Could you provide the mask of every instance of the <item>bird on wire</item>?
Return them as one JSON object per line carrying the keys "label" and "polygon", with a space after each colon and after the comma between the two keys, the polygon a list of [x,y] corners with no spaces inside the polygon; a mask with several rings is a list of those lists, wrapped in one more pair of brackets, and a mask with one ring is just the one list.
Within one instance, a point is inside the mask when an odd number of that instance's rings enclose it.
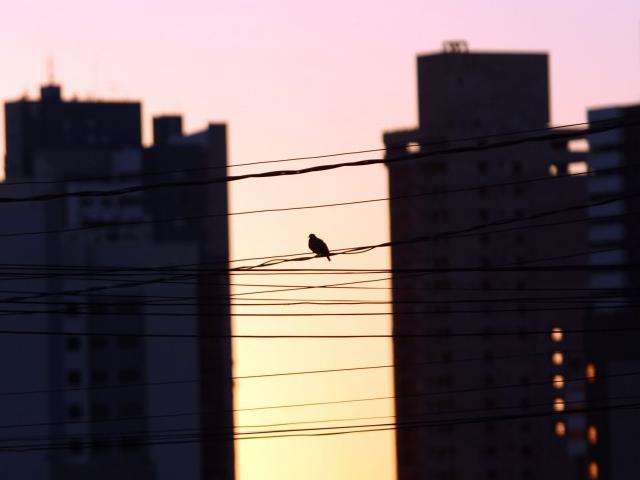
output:
{"label": "bird on wire", "polygon": [[308,244],[310,250],[320,257],[326,257],[328,261],[331,261],[330,256],[330,251],[328,247],[325,242],[321,239],[315,236],[315,234],[310,234]]}

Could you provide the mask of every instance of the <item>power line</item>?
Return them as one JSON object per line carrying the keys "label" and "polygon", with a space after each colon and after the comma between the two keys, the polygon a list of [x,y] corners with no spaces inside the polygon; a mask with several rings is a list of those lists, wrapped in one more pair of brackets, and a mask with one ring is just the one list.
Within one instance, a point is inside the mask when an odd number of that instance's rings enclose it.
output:
{"label": "power line", "polygon": [[[459,229],[418,236],[410,239],[396,240],[332,251],[330,255],[356,254],[365,253],[378,248],[428,242],[445,238],[461,238],[468,234],[488,227],[505,225],[513,223],[535,220],[549,216],[601,206],[616,202],[624,199],[637,197],[640,193],[634,192],[627,195],[594,202],[538,212],[530,215],[508,217],[500,220],[473,225]],[[256,265],[241,267],[236,267],[232,270],[260,268],[267,266],[272,266],[288,262],[309,261],[317,256],[297,258],[286,258],[267,261]],[[572,220],[514,227],[515,230],[530,229],[589,221],[589,217]],[[508,232],[514,229],[480,232],[483,235]],[[634,215],[638,212],[630,212],[622,215]],[[607,218],[618,218],[617,214]],[[603,219],[606,217],[598,217]]]}
{"label": "power line", "polygon": [[[194,168],[147,172],[132,174],[92,177],[85,177],[65,179],[42,179],[27,181],[5,182],[0,184],[8,186],[23,185],[65,183],[90,181],[121,180],[154,176],[168,175],[225,169],[229,168],[288,162],[329,158],[343,156],[399,150],[404,150],[404,147],[385,147],[354,150],[325,154],[306,156],[291,157],[273,160],[248,162],[244,163]],[[611,124],[610,119],[559,125],[542,128],[513,131],[477,136],[455,138],[447,140],[424,142],[412,142],[408,145],[419,145],[423,147],[442,145],[448,145],[459,142],[480,141],[500,137],[553,131],[604,123]]]}
{"label": "power line", "polygon": [[129,227],[156,224],[171,223],[177,221],[186,222],[214,218],[243,215],[304,210],[375,203],[385,201],[417,198],[427,196],[461,193],[508,186],[514,186],[531,183],[563,179],[598,174],[610,173],[639,165],[640,162],[628,162],[622,166],[591,170],[587,172],[560,174],[555,176],[547,176],[497,183],[422,192],[411,194],[344,202],[339,202],[292,207],[250,210],[246,211],[218,213],[147,220],[140,220],[120,222],[108,222],[92,225],[47,230],[0,233],[0,238],[35,235],[58,234],[63,234],[96,229],[114,227]]}
{"label": "power line", "polygon": [[[475,234],[476,230],[522,222],[526,222],[560,214],[588,209],[638,197],[640,192],[632,192],[627,194],[609,198],[594,202],[541,211],[532,214],[520,216],[512,216],[489,222],[485,222],[453,230],[401,240],[389,241],[371,245],[336,249],[331,252],[331,256],[364,253],[378,248],[441,240],[447,238],[463,238],[467,236],[486,235],[514,231],[514,229],[491,230]],[[306,256],[299,258],[289,258],[301,255],[309,255],[305,252],[297,253],[273,255],[262,257],[257,257],[227,260],[231,263],[254,260],[268,260],[258,265],[237,267],[226,269],[197,268],[189,271],[207,272],[222,271],[239,271],[260,268],[265,271],[262,267],[277,265],[281,263],[296,261],[306,261],[317,258],[316,256]],[[185,267],[178,265],[173,266],[155,267],[125,267],[109,266],[100,268],[113,270],[117,273],[122,269],[146,271],[160,270],[165,271],[186,271],[178,269]],[[526,225],[515,227],[515,230],[524,230],[590,221],[589,217],[542,224]],[[637,215],[639,212],[630,212],[623,214],[598,217],[600,219],[611,219]],[[79,266],[68,266],[73,269],[86,268]],[[45,266],[45,268],[57,268],[54,266]],[[284,271],[282,268],[277,271]]]}
{"label": "power line", "polygon": [[[397,399],[398,398],[425,398],[438,396],[491,391],[498,390],[509,390],[515,388],[526,388],[548,386],[553,386],[555,382],[552,378],[525,384],[513,383],[481,387],[469,387],[462,389],[453,389],[415,394],[378,396],[361,397],[348,399],[323,401],[267,405],[252,407],[236,408],[230,411],[237,412],[262,411],[268,410],[335,405]],[[140,419],[148,419],[177,417],[201,415],[208,411],[197,411],[195,412],[177,412],[165,414],[131,416],[85,420],[42,422],[37,423],[0,425],[0,429],[25,428],[43,426],[87,424],[98,424]],[[622,373],[602,374],[597,378],[626,378],[640,375],[640,370]],[[567,383],[586,382],[590,377],[576,377],[563,380]]]}
{"label": "power line", "polygon": [[574,138],[597,133],[601,133],[617,129],[623,126],[631,126],[640,124],[640,120],[631,122],[610,122],[605,125],[597,127],[589,127],[579,132],[572,131],[556,133],[549,133],[537,136],[500,141],[489,144],[480,144],[472,146],[455,147],[413,154],[408,154],[385,159],[372,159],[321,165],[299,169],[272,171],[239,175],[230,175],[216,178],[201,180],[189,180],[140,185],[107,190],[85,190],[70,192],[60,192],[34,195],[22,197],[0,197],[0,203],[15,203],[49,201],[64,198],[99,197],[115,196],[172,187],[190,187],[203,186],[249,179],[289,176],[332,170],[340,168],[366,166],[384,163],[388,164],[411,160],[420,160],[431,156],[489,150],[509,147],[531,142],[535,143]]}
{"label": "power line", "polygon": [[[23,330],[15,330],[1,329],[0,335],[31,336],[79,336],[92,337],[96,336],[111,337],[163,338],[222,339],[275,340],[275,339],[292,340],[325,340],[382,339],[423,338],[463,338],[505,336],[550,335],[552,330],[502,331],[429,333],[413,334],[321,334],[314,335],[308,334],[237,334],[221,335],[174,333],[140,333],[105,331],[98,332],[94,331]],[[634,333],[640,331],[640,327],[618,327],[614,328],[582,329],[563,329],[563,334],[615,334]]]}
{"label": "power line", "polygon": [[[137,434],[144,434],[148,438],[152,435],[176,432],[182,432],[186,434],[217,431],[218,432],[229,432],[230,430],[252,428],[268,428],[285,426],[323,423],[327,424],[341,422],[396,418],[392,416],[386,415],[384,416],[374,416],[343,418],[335,418],[316,420],[294,421],[252,425],[241,425],[225,427],[221,426],[214,428],[180,428],[130,431],[132,430],[116,432],[118,436]],[[427,417],[466,413],[488,412],[510,410],[525,410],[521,405],[506,405],[501,406],[465,409],[450,409],[433,412],[426,412],[419,414],[403,415],[403,418],[417,418],[422,419]],[[11,441],[36,441],[51,440],[50,436],[25,437],[20,436],[12,438],[3,437],[0,441],[5,443]],[[609,396],[590,400],[589,403],[595,403],[605,401],[638,399],[638,395],[626,395],[622,396]],[[115,432],[92,432],[91,441],[109,439]],[[68,434],[66,435],[56,435],[54,440],[78,439],[79,434]],[[531,404],[525,408],[538,407],[548,407],[550,402]],[[564,404],[584,404],[585,400],[566,400]],[[254,434],[258,432],[236,432],[237,435]],[[193,416],[201,414],[196,412]],[[332,429],[328,425],[326,429]]]}
{"label": "power line", "polygon": [[[336,373],[350,373],[393,368],[435,365],[444,365],[483,361],[487,361],[487,357],[475,357],[407,363],[399,365],[391,364],[368,365],[363,366],[326,369],[302,370],[232,376],[231,380],[248,380],[310,375]],[[20,396],[53,393],[83,391],[122,389],[130,388],[195,383],[201,382],[202,378],[193,378],[191,379],[179,379],[159,381],[121,384],[106,384],[72,387],[45,388],[16,391],[0,391],[0,397],[7,396]],[[490,361],[526,359],[549,356],[556,350],[552,349],[547,352],[540,352],[492,356]],[[563,354],[583,353],[583,350],[572,350],[562,349]],[[204,369],[203,376],[207,375],[209,371]]]}
{"label": "power line", "polygon": [[[429,422],[421,421],[375,424],[305,428],[250,432],[228,435],[222,434],[202,434],[192,438],[164,439],[152,441],[147,440],[129,439],[131,445],[147,445],[178,444],[220,441],[264,439],[270,439],[292,437],[310,437],[331,436],[358,433],[376,432],[394,430],[450,426],[527,419],[570,416],[576,414],[595,412],[625,410],[634,410],[640,408],[640,403],[627,403],[623,404],[580,408],[568,410],[562,412],[552,411],[521,414],[509,414],[479,417],[465,417]],[[17,452],[23,452],[43,450],[73,449],[73,445],[65,444],[49,444],[35,445],[29,444],[7,445],[1,448],[6,451]],[[75,445],[80,448],[91,446],[91,443],[83,444],[79,442]],[[127,439],[127,435],[118,438]]]}
{"label": "power line", "polygon": [[[526,304],[530,303],[571,304],[583,302],[591,303],[605,301],[615,302],[624,301],[629,298],[634,298],[639,295],[624,295],[625,300],[621,300],[621,293],[606,292],[601,294],[564,296],[560,297],[555,296],[499,297],[441,299],[429,300],[377,300],[355,299],[321,299],[317,300],[297,299],[244,299],[245,302],[250,301],[255,303],[241,303],[219,302],[215,303],[201,302],[185,303],[187,302],[166,303],[169,301],[159,302],[112,302],[46,301],[42,302],[32,301],[4,301],[0,300],[0,304],[37,305],[56,306],[91,307],[95,308],[106,307],[189,307],[210,306],[233,307],[266,307],[311,305],[316,306],[408,305],[476,304],[511,303]],[[70,315],[82,315],[83,311],[77,310]],[[149,312],[150,316],[155,312]]]}

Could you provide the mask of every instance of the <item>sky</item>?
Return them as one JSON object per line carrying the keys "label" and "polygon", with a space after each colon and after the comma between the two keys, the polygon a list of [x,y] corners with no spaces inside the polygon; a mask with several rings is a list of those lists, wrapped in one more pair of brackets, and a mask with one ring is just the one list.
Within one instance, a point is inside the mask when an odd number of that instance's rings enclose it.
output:
{"label": "sky", "polygon": [[[415,126],[417,119],[415,58],[418,53],[440,51],[443,40],[466,39],[472,50],[549,52],[552,124],[584,122],[587,107],[640,101],[640,3],[636,0],[552,0],[364,1],[182,0],[178,3],[160,0],[25,0],[2,4],[3,27],[0,31],[0,100],[35,94],[47,75],[47,59],[52,59],[54,75],[67,97],[142,100],[145,141],[150,141],[150,118],[156,114],[183,113],[187,131],[203,128],[210,120],[229,124],[229,163],[236,163],[380,147],[382,131]],[[393,432],[382,432],[322,438],[243,441],[237,444],[239,479],[394,478]],[[387,204],[382,202],[358,206],[234,217],[231,226],[231,257],[238,258],[306,251],[307,233],[315,233],[336,248],[380,242],[389,238]],[[231,211],[386,197],[386,171],[383,165],[286,178],[237,182],[230,186]],[[235,342],[235,375],[391,363],[391,346],[383,340],[351,341],[284,341],[269,343],[248,341]],[[392,371],[381,369],[368,372],[312,375],[236,383],[236,408],[392,394]],[[278,320],[261,318],[233,322],[235,333],[289,332],[302,333],[388,332],[389,317]],[[328,407],[299,408],[237,415],[237,425],[291,421],[393,415],[392,403],[379,401]],[[366,255],[336,258],[331,265],[348,268],[389,267],[389,251],[379,250]],[[295,297],[388,299],[388,292],[311,291]],[[283,278],[271,282],[331,283],[335,278]],[[261,170],[257,167],[233,168],[232,173]],[[317,161],[288,164],[295,167],[322,163]],[[309,267],[325,267],[325,260],[316,260]]]}

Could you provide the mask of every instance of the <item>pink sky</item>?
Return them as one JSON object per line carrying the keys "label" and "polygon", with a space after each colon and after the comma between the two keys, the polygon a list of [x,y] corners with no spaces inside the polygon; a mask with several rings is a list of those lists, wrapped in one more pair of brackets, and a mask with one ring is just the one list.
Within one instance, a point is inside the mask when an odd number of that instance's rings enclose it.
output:
{"label": "pink sky", "polygon": [[[230,163],[244,162],[379,146],[382,131],[416,124],[415,54],[440,49],[442,40],[466,38],[472,50],[543,50],[551,54],[552,123],[584,122],[587,106],[640,101],[640,4],[637,0],[527,1],[520,0],[396,1],[210,1],[115,0],[96,2],[84,0],[26,0],[3,5],[0,35],[0,99],[12,99],[26,91],[33,94],[45,77],[46,58],[54,57],[56,75],[68,96],[137,99],[143,102],[145,139],[149,138],[151,114],[183,112],[188,129],[201,128],[209,119],[229,123]],[[385,479],[393,477],[393,434],[380,433],[338,438],[242,442],[238,447],[240,478],[294,479],[355,478]],[[303,251],[306,247],[306,235],[313,230],[334,248],[383,241],[389,236],[386,205],[374,204],[368,206],[236,218],[232,224],[232,257],[242,257]],[[231,206],[233,210],[371,198],[386,195],[386,171],[379,166],[285,179],[238,182],[231,187]],[[236,374],[389,363],[391,351],[386,343],[237,344]],[[325,375],[302,379],[239,383],[237,394],[238,407],[388,394],[392,391],[390,371],[361,374]],[[337,321],[308,325],[309,319],[269,322],[264,319],[238,322],[236,332],[255,332],[272,329],[296,331],[385,331],[389,319]],[[374,404],[239,416],[238,423],[248,423],[392,414],[392,404]],[[342,267],[387,266],[389,252],[383,251],[335,262]],[[375,298],[383,300],[387,294],[378,292]]]}

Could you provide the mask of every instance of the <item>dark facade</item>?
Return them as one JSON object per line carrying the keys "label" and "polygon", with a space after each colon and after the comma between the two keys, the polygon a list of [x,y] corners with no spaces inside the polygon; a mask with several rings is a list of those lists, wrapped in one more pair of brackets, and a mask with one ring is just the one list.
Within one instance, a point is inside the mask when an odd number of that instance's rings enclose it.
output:
{"label": "dark facade", "polygon": [[[42,87],[40,100],[22,100],[5,103],[6,147],[6,177],[8,181],[35,176],[35,156],[39,150],[71,150],[84,149],[101,150],[135,148],[140,148],[141,140],[140,104],[133,102],[98,102],[62,101],[60,87],[56,85]],[[82,170],[81,166],[75,165],[78,169]]]}
{"label": "dark facade", "polygon": [[[640,160],[640,105],[594,109],[589,112],[589,119],[595,127],[609,121],[628,123],[624,127],[590,136],[589,166],[598,173],[589,177],[588,188],[589,198],[593,202],[612,197],[625,197],[621,201],[590,209],[589,240],[592,250],[600,252],[591,255],[590,264],[596,267],[607,265],[637,265],[640,260],[637,245],[640,234],[637,218],[640,201],[635,195],[640,184],[640,171],[637,164]],[[591,378],[586,392],[591,403],[599,405],[607,404],[612,405],[628,403],[640,394],[640,383],[636,376],[627,374],[640,371],[640,355],[636,334],[625,334],[589,336],[585,343],[589,366],[585,374]],[[618,480],[634,477],[640,469],[640,459],[636,453],[636,447],[640,433],[640,420],[635,410],[593,412],[588,419],[589,459],[593,473],[598,473],[600,478]],[[637,325],[638,309],[633,300],[634,293],[640,285],[640,275],[636,270],[612,271],[594,271],[589,278],[590,286],[597,295],[608,297],[593,302],[598,307],[587,319],[588,328],[634,329]]]}
{"label": "dark facade", "polygon": [[[219,299],[228,299],[230,292],[227,274],[208,271],[199,275],[199,295],[203,300],[198,331],[205,338],[199,342],[200,366],[203,380],[200,391],[202,404],[207,406],[202,415],[202,427],[207,440],[201,443],[203,479],[233,478],[234,472],[233,440],[217,439],[219,430],[233,432],[233,419],[230,413],[233,408],[232,387],[230,308],[215,303],[224,304]],[[228,218],[222,214],[227,211],[227,187],[225,182],[188,188],[156,190],[146,195],[146,204],[153,218],[171,218],[189,216],[192,220],[155,224],[153,230],[154,241],[160,244],[169,244],[196,240],[202,265],[213,269],[228,266]],[[163,181],[188,182],[226,176],[226,124],[210,124],[203,131],[187,135],[182,134],[182,117],[172,116],[154,118],[154,145],[145,150],[143,159],[145,172],[169,172],[177,168],[184,171],[163,176]],[[147,177],[148,184],[158,180],[153,177]],[[227,412],[222,423],[220,412]]]}
{"label": "dark facade", "polygon": [[[51,423],[47,435],[52,443],[68,438],[64,446],[47,453],[35,475],[20,478],[107,478],[166,479],[172,478],[233,479],[234,468],[231,368],[230,313],[227,306],[212,310],[211,303],[226,303],[229,293],[227,274],[196,272],[180,283],[153,281],[153,275],[135,273],[142,281],[121,288],[111,275],[58,275],[44,282],[45,300],[65,305],[64,310],[42,317],[47,329],[61,332],[86,330],[94,336],[51,336],[39,365],[52,389],[37,419]],[[200,179],[209,174],[224,175],[226,166],[226,125],[211,125],[203,132],[184,136],[179,116],[154,121],[155,146],[145,149],[141,143],[140,103],[64,101],[58,86],[46,86],[38,99],[6,103],[7,181],[19,183],[11,188],[16,196],[48,192],[115,189],[134,185]],[[30,205],[30,214],[42,219],[29,230],[70,230],[65,234],[46,235],[38,245],[16,242],[3,249],[3,258],[19,257],[32,247],[35,265],[75,265],[101,271],[120,264],[133,270],[151,266],[176,265],[226,267],[228,263],[227,196],[226,183],[213,186],[155,189],[146,192],[108,197],[73,197]],[[206,441],[174,444],[154,442],[154,433],[178,429],[201,433]],[[176,342],[175,338],[147,340],[126,335],[163,331],[189,335],[228,336],[223,340]],[[147,306],[155,297],[180,296],[194,300],[180,307]],[[2,209],[7,232],[25,210]],[[23,455],[9,475],[24,473],[29,458]],[[63,179],[64,183],[20,184],[26,180]],[[115,223],[125,225],[79,231],[73,229]],[[100,335],[106,325],[123,336]],[[189,416],[164,418],[175,411],[194,412]],[[34,289],[28,282],[14,282],[12,288]],[[166,380],[195,379],[199,381],[161,385]],[[162,315],[174,312],[186,316],[179,321]],[[174,217],[198,217],[164,222]],[[159,171],[175,173],[160,175],[147,175]],[[205,213],[223,214],[205,219]]]}
{"label": "dark facade", "polygon": [[[394,338],[394,349],[397,432],[397,471],[399,480],[454,479],[585,479],[587,468],[583,417],[562,413],[584,405],[585,381],[571,381],[582,376],[585,365],[580,334],[564,335],[563,330],[581,328],[585,314],[578,310],[554,312],[559,306],[555,289],[585,287],[586,274],[579,272],[518,271],[518,267],[554,265],[553,257],[564,258],[563,265],[582,264],[585,258],[569,256],[587,250],[585,213],[582,209],[535,220],[526,219],[531,214],[584,203],[586,185],[583,177],[521,182],[532,178],[551,179],[585,158],[568,152],[566,144],[525,143],[517,146],[388,163],[390,197],[401,197],[390,202],[391,236],[392,242],[420,236],[437,237],[433,241],[394,246],[391,257],[394,270],[418,268],[445,269],[442,273],[393,276],[394,335],[436,335],[431,338]],[[547,55],[539,54],[470,53],[457,50],[418,57],[419,127],[414,130],[390,132],[383,135],[389,158],[450,147],[484,145],[515,136],[492,135],[547,128],[549,120]],[[415,423],[437,421],[443,424],[415,427]],[[495,267],[508,267],[515,271],[491,271]],[[463,332],[476,332],[476,336],[453,336]],[[560,223],[554,226],[538,226],[551,220]],[[429,312],[419,317],[413,312]]]}

